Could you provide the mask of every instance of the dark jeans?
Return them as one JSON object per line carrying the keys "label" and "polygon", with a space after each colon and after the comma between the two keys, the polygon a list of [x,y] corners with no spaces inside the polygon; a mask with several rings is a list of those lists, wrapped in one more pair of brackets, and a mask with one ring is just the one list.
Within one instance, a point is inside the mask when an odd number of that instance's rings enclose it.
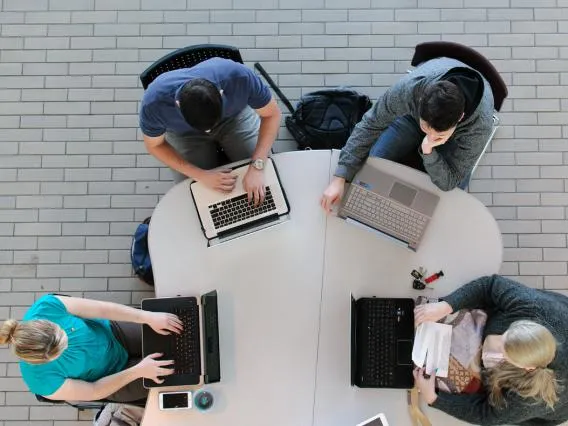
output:
{"label": "dark jeans", "polygon": [[[370,156],[382,158],[406,165],[421,171],[426,171],[424,167],[422,159],[419,154],[418,150],[426,134],[421,130],[419,125],[411,115],[405,115],[396,119],[382,134],[370,150]],[[471,174],[470,174],[457,186],[462,189],[467,188]]]}
{"label": "dark jeans", "polygon": [[[114,335],[127,352],[129,357],[125,369],[129,368],[138,363],[142,357],[142,328],[140,324],[125,322],[119,322],[111,321],[111,328]],[[131,402],[146,399],[149,391],[143,387],[142,378],[131,382],[105,399],[116,402]]]}

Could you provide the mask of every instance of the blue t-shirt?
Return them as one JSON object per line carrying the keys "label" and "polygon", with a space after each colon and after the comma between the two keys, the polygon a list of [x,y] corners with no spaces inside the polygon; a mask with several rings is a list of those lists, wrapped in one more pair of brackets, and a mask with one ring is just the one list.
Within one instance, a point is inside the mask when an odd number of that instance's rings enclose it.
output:
{"label": "blue t-shirt", "polygon": [[68,346],[58,358],[44,364],[30,364],[20,360],[20,369],[24,380],[31,392],[44,396],[51,395],[61,387],[67,378],[83,380],[89,382],[93,382],[101,378],[121,371],[125,368],[128,358],[128,354],[112,333],[109,320],[91,319],[84,319],[70,314],[63,303],[56,297],[52,295],[45,295],[36,301],[25,314],[23,321],[36,320],[49,320],[59,325],[66,333],[68,337]]}
{"label": "blue t-shirt", "polygon": [[206,79],[222,90],[222,98],[223,106],[222,119],[234,116],[243,110],[247,105],[254,109],[259,109],[267,105],[271,99],[271,93],[269,89],[254,72],[242,64],[227,59],[217,58],[212,58],[189,68],[185,68],[167,72],[160,75],[151,83],[144,94],[141,104],[139,118],[141,131],[147,136],[154,137],[163,135],[166,131],[180,135],[198,132],[186,122],[176,102],[179,97],[179,91],[187,82],[197,78]]}

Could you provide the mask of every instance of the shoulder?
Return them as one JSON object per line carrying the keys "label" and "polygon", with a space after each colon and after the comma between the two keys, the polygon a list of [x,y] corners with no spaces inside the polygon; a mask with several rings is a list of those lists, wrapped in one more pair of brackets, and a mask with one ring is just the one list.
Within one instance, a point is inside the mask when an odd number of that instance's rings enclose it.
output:
{"label": "shoulder", "polygon": [[55,316],[68,315],[65,305],[60,301],[58,297],[52,294],[48,294],[43,296],[36,301],[25,314],[23,320],[44,319],[49,319]]}
{"label": "shoulder", "polygon": [[161,74],[153,80],[144,93],[142,100],[142,106],[161,101],[161,100],[173,98],[177,89],[186,81],[191,78],[191,68],[183,68],[175,70],[169,71]]}
{"label": "shoulder", "polygon": [[51,363],[37,365],[33,365],[20,361],[20,371],[24,382],[32,393],[44,396],[53,394],[63,384],[66,379],[66,377],[60,373],[57,367]]}

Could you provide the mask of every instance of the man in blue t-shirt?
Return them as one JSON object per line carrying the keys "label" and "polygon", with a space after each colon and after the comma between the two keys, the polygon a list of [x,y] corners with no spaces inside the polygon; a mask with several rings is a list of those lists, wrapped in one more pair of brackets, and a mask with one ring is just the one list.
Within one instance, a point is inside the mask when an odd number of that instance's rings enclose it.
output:
{"label": "man in blue t-shirt", "polygon": [[150,84],[143,97],[140,110],[140,125],[148,152],[172,169],[176,183],[188,177],[201,181],[211,188],[221,191],[229,192],[235,187],[236,177],[230,170],[209,170],[219,166],[217,158],[217,143],[232,162],[252,157],[252,163],[243,179],[243,186],[255,203],[260,203],[264,198],[264,165],[280,126],[281,113],[268,88],[255,73],[240,63],[220,58],[212,58],[189,68],[179,69],[161,74]]}

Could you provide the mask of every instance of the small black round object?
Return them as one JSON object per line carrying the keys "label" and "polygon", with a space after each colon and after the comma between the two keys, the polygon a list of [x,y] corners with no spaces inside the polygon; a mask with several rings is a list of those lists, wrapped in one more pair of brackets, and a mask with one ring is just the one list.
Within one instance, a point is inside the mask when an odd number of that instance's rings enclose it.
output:
{"label": "small black round object", "polygon": [[213,400],[213,395],[209,392],[205,390],[196,393],[194,399],[194,403],[196,407],[202,410],[208,410],[213,404],[214,398]]}

